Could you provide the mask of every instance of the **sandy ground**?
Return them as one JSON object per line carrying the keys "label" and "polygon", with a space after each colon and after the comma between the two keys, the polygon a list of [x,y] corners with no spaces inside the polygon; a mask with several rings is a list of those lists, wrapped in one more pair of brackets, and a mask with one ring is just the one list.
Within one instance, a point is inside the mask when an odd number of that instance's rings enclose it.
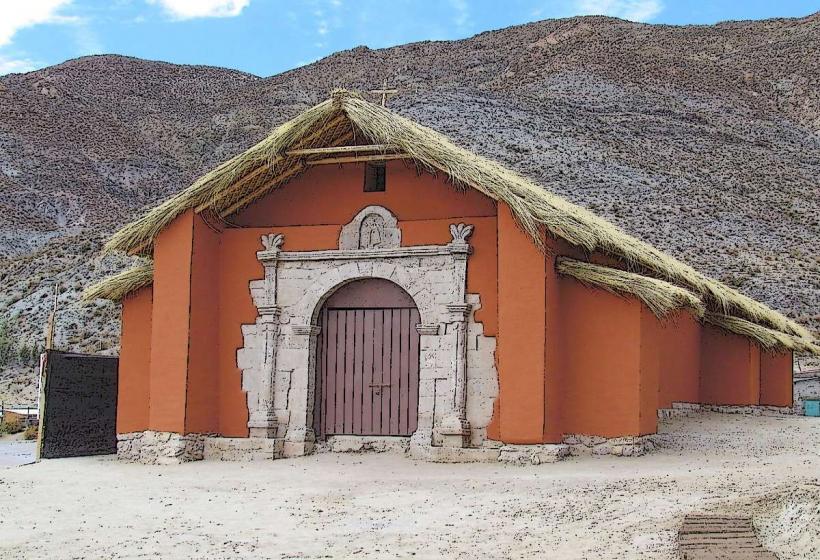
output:
{"label": "sandy ground", "polygon": [[22,440],[22,437],[14,437],[21,434],[16,434],[13,436],[0,437],[0,467],[9,466],[15,466],[30,463],[34,461],[35,447],[35,442]]}
{"label": "sandy ground", "polygon": [[0,468],[0,505],[14,504],[15,516],[0,516],[0,558],[554,558],[569,559],[676,558],[675,538],[682,516],[691,512],[746,512],[753,515],[766,543],[784,559],[816,557],[820,547],[820,421],[803,417],[777,418],[706,415],[670,421],[662,427],[664,450],[643,458],[578,457],[553,465],[518,467],[495,464],[450,465],[415,462],[400,456],[323,454],[305,458],[246,464],[206,462],[160,467],[120,463],[110,457],[51,460],[32,465]]}

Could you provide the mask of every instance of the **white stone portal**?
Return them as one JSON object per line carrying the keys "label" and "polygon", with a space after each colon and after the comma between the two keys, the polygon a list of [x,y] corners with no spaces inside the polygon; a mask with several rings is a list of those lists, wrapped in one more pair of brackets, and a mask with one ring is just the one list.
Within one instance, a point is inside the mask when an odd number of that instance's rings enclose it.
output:
{"label": "white stone portal", "polygon": [[282,438],[285,456],[302,455],[313,451],[313,408],[316,373],[315,361],[318,313],[328,297],[346,283],[363,278],[381,278],[394,282],[412,297],[420,313],[420,364],[418,428],[411,438],[411,447],[448,446],[482,446],[499,389],[494,359],[495,338],[483,336],[483,325],[474,321],[474,313],[481,306],[478,294],[466,294],[467,261],[471,250],[468,240],[474,226],[454,223],[451,227],[452,241],[445,245],[400,247],[401,233],[395,216],[384,207],[372,206],[363,209],[341,232],[338,250],[291,252],[281,250],[287,241],[280,235],[263,236],[264,249],[256,254],[265,269],[265,279],[250,282],[250,291],[259,314],[254,324],[242,326],[244,345],[237,353],[237,365],[242,371],[242,388],[247,391],[250,437]]}

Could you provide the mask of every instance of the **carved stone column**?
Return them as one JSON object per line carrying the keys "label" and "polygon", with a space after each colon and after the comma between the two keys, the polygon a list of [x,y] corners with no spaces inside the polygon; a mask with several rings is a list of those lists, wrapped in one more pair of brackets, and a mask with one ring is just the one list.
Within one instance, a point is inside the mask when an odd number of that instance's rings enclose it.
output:
{"label": "carved stone column", "polygon": [[258,304],[259,318],[257,322],[263,333],[263,360],[261,366],[262,374],[259,384],[255,403],[249,397],[249,435],[253,437],[276,438],[278,430],[278,423],[274,407],[276,365],[280,330],[280,320],[281,310],[277,303],[278,256],[285,237],[281,234],[262,235],[263,251],[256,253],[265,270],[265,287],[264,294]]}
{"label": "carved stone column", "polygon": [[453,303],[446,305],[449,316],[449,324],[453,325],[456,342],[455,368],[453,374],[453,396],[451,413],[443,420],[440,431],[443,445],[450,447],[467,447],[470,442],[470,426],[466,415],[467,393],[467,327],[471,306],[466,301],[466,283],[467,259],[471,249],[466,239],[472,234],[474,226],[461,223],[450,225],[453,241],[448,245],[454,261],[456,285]]}

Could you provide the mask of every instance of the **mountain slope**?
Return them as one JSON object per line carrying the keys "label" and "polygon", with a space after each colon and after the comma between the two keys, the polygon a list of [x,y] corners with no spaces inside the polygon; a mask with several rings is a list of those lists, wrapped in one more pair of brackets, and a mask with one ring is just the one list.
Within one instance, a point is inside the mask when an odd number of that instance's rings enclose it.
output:
{"label": "mountain slope", "polygon": [[[79,350],[116,350],[118,326],[115,306],[101,302],[84,306],[75,303],[82,284],[122,267],[126,259],[98,256],[101,239],[144,208],[187,185],[201,173],[261,139],[272,127],[325,97],[335,86],[367,91],[387,78],[402,92],[388,103],[392,109],[445,133],[464,146],[506,164],[689,263],[817,329],[820,325],[820,192],[820,17],[682,27],[643,25],[599,16],[546,21],[490,32],[462,41],[420,43],[379,50],[362,47],[336,54],[311,65],[265,79],[220,68],[181,66],[117,56],[86,57],[31,73],[0,78],[0,274],[4,286],[0,304],[19,336],[31,339],[41,336],[51,282],[61,282],[59,342]],[[27,380],[31,373],[12,370]]]}

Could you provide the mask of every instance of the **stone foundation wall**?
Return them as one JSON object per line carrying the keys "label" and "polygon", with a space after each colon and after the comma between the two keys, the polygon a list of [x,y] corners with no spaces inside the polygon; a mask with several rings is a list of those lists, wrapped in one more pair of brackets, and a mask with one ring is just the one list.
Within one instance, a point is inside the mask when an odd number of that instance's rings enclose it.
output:
{"label": "stone foundation wall", "polygon": [[714,412],[728,414],[741,414],[759,416],[771,416],[792,415],[796,413],[794,408],[789,407],[782,407],[758,405],[715,405],[691,403],[673,403],[671,409],[658,409],[658,418],[661,420],[672,418],[693,416],[703,412]]}
{"label": "stone foundation wall", "polygon": [[570,455],[571,451],[569,445],[559,444],[543,444],[541,445],[506,445],[500,448],[499,453],[498,461],[504,463],[520,465],[536,465],[557,462]]}
{"label": "stone foundation wall", "polygon": [[341,436],[329,436],[326,441],[317,446],[317,451],[324,452],[349,453],[368,452],[375,452],[379,453],[388,452],[399,453],[403,454],[407,452],[410,446],[410,437],[404,437],[354,436]]}
{"label": "stone foundation wall", "polygon": [[641,456],[653,451],[659,447],[652,435],[636,436],[629,436],[614,438],[595,436],[570,434],[564,436],[563,440],[565,444],[569,446],[571,455],[610,455],[622,457]]}
{"label": "stone foundation wall", "polygon": [[117,434],[117,458],[121,460],[146,464],[176,464],[191,461],[201,460],[203,457],[206,434],[180,434],[172,432],[145,431],[121,434]]}

